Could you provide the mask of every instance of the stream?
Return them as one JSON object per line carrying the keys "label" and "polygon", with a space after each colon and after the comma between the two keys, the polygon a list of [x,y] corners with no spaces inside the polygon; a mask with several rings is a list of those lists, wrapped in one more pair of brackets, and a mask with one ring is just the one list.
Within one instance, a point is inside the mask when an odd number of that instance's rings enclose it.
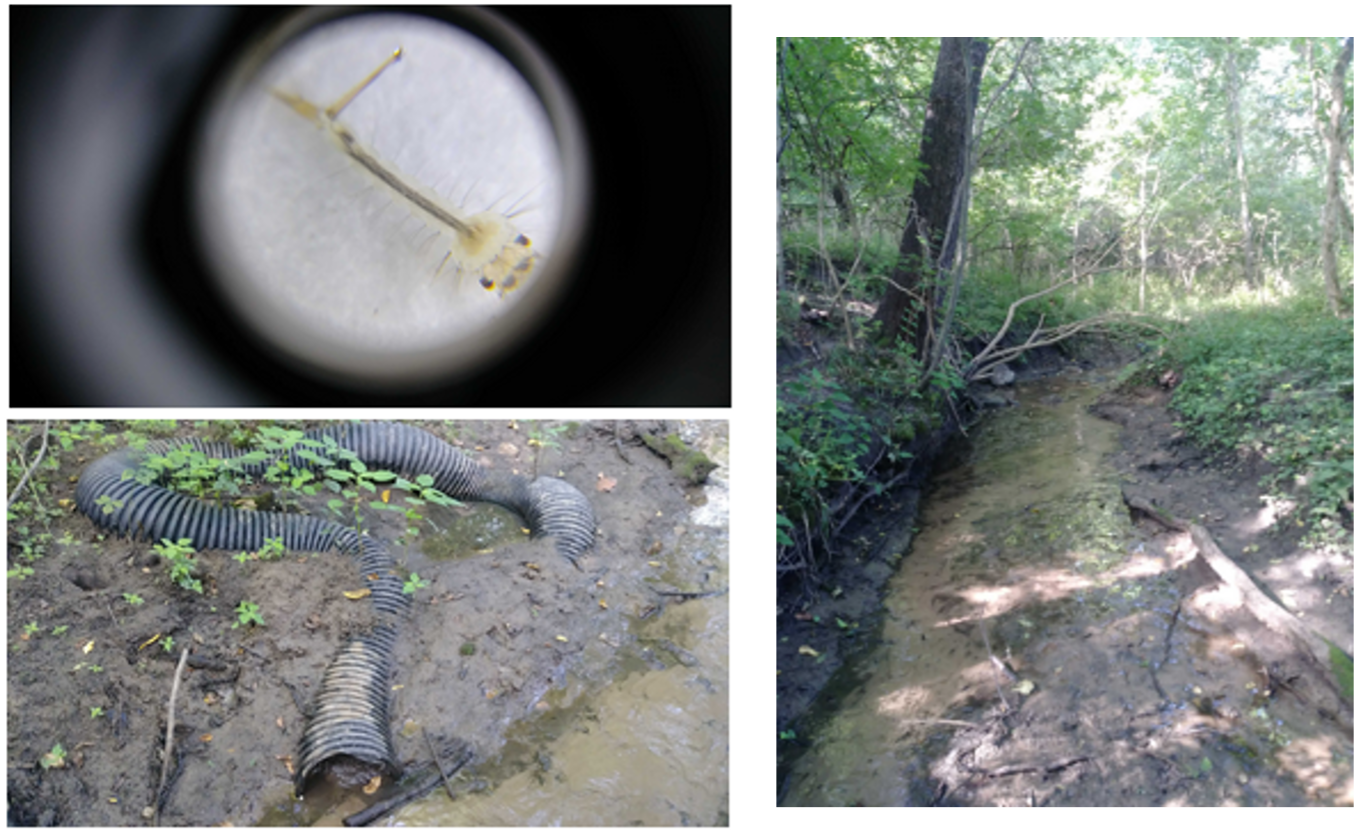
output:
{"label": "stream", "polygon": [[1192,552],[1174,537],[1134,527],[1120,496],[1120,476],[1107,461],[1119,443],[1119,428],[1086,410],[1109,384],[1107,372],[1073,372],[1016,386],[1017,406],[991,412],[943,457],[916,524],[920,529],[885,590],[879,639],[852,657],[827,689],[836,697],[799,730],[803,750],[782,780],[780,804],[785,806],[1074,805],[1318,805],[1340,782],[1350,790],[1351,737],[1329,727],[1298,701],[1265,696],[1251,652],[1183,607]]}

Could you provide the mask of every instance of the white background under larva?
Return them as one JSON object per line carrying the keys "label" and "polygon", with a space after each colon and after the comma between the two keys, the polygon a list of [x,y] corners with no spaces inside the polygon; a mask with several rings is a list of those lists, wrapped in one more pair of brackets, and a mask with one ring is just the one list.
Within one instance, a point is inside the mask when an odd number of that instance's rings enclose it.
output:
{"label": "white background under larva", "polygon": [[316,127],[270,93],[271,87],[289,91],[325,108],[345,93],[400,46],[404,54],[343,110],[338,119],[392,167],[440,195],[465,215],[489,209],[514,215],[514,222],[546,260],[556,231],[561,176],[551,123],[533,91],[507,61],[481,41],[444,23],[408,16],[371,14],[322,26],[280,50],[233,105],[222,136],[220,165],[207,174],[215,237],[236,256],[256,297],[277,304],[287,320],[341,342],[360,341],[371,351],[409,351],[435,346],[479,330],[517,301],[523,288],[503,298],[480,287],[474,276],[461,276],[449,265],[435,275],[448,247],[449,236],[400,203],[342,151],[326,130]]}

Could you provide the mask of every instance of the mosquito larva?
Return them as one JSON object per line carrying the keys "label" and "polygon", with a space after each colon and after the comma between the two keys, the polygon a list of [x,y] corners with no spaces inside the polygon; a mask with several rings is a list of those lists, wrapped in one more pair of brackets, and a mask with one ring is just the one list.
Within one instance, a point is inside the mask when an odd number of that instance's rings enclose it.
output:
{"label": "mosquito larva", "polygon": [[399,198],[415,208],[440,228],[448,230],[451,238],[449,249],[434,275],[452,261],[460,276],[469,273],[476,275],[481,286],[488,291],[495,290],[502,296],[518,287],[532,272],[537,255],[530,240],[504,215],[490,210],[466,216],[450,208],[433,192],[420,186],[385,162],[359,140],[350,129],[338,121],[339,114],[389,66],[401,59],[403,50],[399,47],[371,73],[329,106],[323,108],[295,94],[274,88],[274,95],[311,123],[325,130],[341,149]]}

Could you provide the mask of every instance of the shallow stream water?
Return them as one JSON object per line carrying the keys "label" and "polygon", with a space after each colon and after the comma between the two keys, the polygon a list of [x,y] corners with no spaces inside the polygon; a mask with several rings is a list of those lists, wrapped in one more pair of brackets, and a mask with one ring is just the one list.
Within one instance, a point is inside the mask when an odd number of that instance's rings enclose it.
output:
{"label": "shallow stream water", "polygon": [[[913,750],[903,745],[939,726],[916,722],[964,714],[970,707],[997,700],[987,646],[1001,661],[1016,657],[1074,606],[1074,595],[1092,587],[1091,571],[1123,560],[1130,527],[1114,474],[1101,461],[1116,445],[1117,426],[1086,413],[1086,407],[1101,390],[1083,381],[1058,378],[1017,387],[1018,407],[991,413],[950,456],[957,463],[935,477],[911,551],[886,589],[882,640],[852,665],[856,685],[794,770],[783,808],[900,807]],[[988,642],[984,642],[980,618],[987,624]]]}
{"label": "shallow stream water", "polygon": [[782,782],[781,806],[1021,805],[1303,805],[1327,797],[1290,763],[1350,763],[1350,746],[1303,713],[1265,701],[1244,646],[1183,612],[1178,569],[1191,559],[1172,540],[1139,533],[1121,500],[1119,476],[1106,460],[1118,443],[1119,426],[1094,417],[1086,410],[1105,385],[1101,374],[1075,373],[1017,386],[1018,406],[992,412],[944,459],[916,524],[921,528],[886,589],[880,639],[850,661],[829,688],[842,698],[799,731],[805,749]]}

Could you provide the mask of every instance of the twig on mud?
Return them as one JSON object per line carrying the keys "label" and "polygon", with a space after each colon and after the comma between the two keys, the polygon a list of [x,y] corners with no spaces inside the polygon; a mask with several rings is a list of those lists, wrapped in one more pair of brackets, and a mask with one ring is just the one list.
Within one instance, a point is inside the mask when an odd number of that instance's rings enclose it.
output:
{"label": "twig on mud", "polygon": [[[986,726],[973,723],[955,720],[945,719],[907,719],[903,720],[898,720],[899,723],[913,725],[941,725],[954,726],[975,729],[979,729]],[[901,741],[907,737],[910,733],[904,733],[898,737],[897,741]]]}
{"label": "twig on mud", "polygon": [[37,456],[26,470],[15,489],[8,499],[8,504],[12,507],[24,488],[33,473],[42,461],[48,446],[50,420],[45,420],[44,423],[41,448]]}
{"label": "twig on mud", "polygon": [[435,765],[443,779],[448,796],[451,802],[457,799],[450,779],[444,769],[437,752],[427,730],[423,728],[421,729],[428,747],[431,752]]}
{"label": "twig on mud", "polygon": [[967,428],[957,411],[954,398],[947,396],[945,400],[951,411],[955,419],[960,432],[963,437],[968,438]]}
{"label": "twig on mud", "polygon": [[833,538],[837,537],[844,528],[855,516],[861,506],[871,498],[884,496],[900,482],[912,476],[913,471],[910,467],[883,484],[875,491],[864,492],[861,496],[842,517],[841,523],[836,526],[833,533]]}
{"label": "twig on mud", "polygon": [[980,615],[979,623],[985,646],[990,661],[994,662],[993,675],[995,685],[999,700],[1009,713],[1012,709],[1003,694],[1001,680],[998,676],[996,664],[997,660],[992,651],[984,618]]}
{"label": "twig on mud", "polygon": [[[432,772],[429,776],[419,779],[413,786],[402,793],[386,800],[381,801],[358,813],[345,817],[342,822],[348,827],[366,826],[391,812],[428,793],[441,782],[439,775]],[[455,774],[473,758],[471,749],[467,748],[451,770]]]}
{"label": "twig on mud", "polygon": [[440,783],[439,775],[432,774],[419,785],[398,796],[377,803],[355,814],[345,817],[342,822],[347,827],[365,826],[427,793]]}
{"label": "twig on mud", "polygon": [[1179,600],[1170,619],[1165,636],[1163,660],[1156,665],[1149,667],[1150,675],[1155,689],[1165,704],[1171,701],[1158,680],[1157,673],[1167,662],[1171,656],[1171,639],[1181,608],[1181,604]]}
{"label": "twig on mud", "polygon": [[996,778],[1023,773],[1041,772],[1047,774],[1057,772],[1073,765],[1089,761],[1092,757],[1081,756],[1052,763],[1046,766],[1008,766],[996,769],[969,768],[974,773],[982,774],[990,778]]}
{"label": "twig on mud", "polygon": [[697,599],[723,595],[729,591],[727,587],[720,590],[688,592],[689,591],[672,591],[662,590],[649,586],[649,589],[659,596],[664,596],[677,598],[682,600]]}
{"label": "twig on mud", "polygon": [[613,432],[613,444],[620,458],[628,465],[633,465],[624,452],[623,447],[623,443],[621,437],[621,420],[615,420]]}
{"label": "twig on mud", "polygon": [[179,685],[188,655],[187,645],[183,650],[175,672],[169,701],[165,748],[163,754],[163,765],[155,803],[155,825],[159,826],[161,799],[165,786],[169,770],[171,753],[173,748],[173,735],[175,715],[175,708]]}

